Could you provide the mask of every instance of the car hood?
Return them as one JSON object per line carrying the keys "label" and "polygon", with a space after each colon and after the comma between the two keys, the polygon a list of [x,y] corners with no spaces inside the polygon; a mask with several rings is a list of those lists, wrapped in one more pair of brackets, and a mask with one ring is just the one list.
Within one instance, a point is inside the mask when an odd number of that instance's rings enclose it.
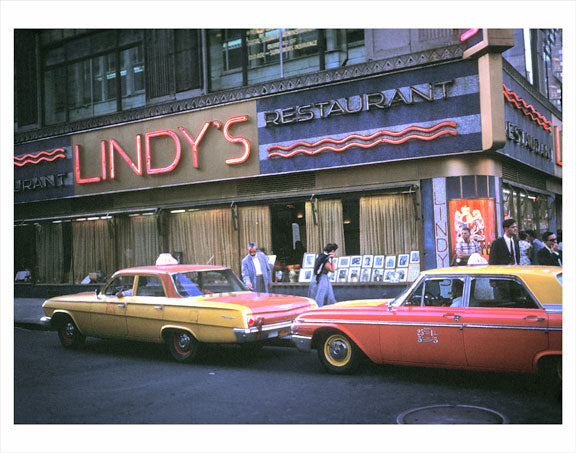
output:
{"label": "car hood", "polygon": [[379,299],[375,300],[361,300],[345,301],[330,305],[322,306],[317,309],[311,310],[299,316],[299,319],[324,319],[328,316],[332,319],[340,317],[353,317],[361,316],[366,313],[374,312],[376,310],[381,313],[382,309],[385,309],[395,299]]}

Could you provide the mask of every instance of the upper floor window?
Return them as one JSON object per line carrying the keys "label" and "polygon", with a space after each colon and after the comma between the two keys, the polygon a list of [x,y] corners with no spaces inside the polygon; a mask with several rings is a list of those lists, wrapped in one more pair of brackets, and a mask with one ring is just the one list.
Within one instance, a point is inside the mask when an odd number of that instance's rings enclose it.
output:
{"label": "upper floor window", "polygon": [[44,58],[43,65],[44,119],[46,124],[54,124],[88,118],[145,105],[145,84],[143,38],[143,30],[111,30],[86,32],[82,35],[59,36],[62,40],[56,40],[52,31],[46,30],[40,41],[48,45],[43,51]]}

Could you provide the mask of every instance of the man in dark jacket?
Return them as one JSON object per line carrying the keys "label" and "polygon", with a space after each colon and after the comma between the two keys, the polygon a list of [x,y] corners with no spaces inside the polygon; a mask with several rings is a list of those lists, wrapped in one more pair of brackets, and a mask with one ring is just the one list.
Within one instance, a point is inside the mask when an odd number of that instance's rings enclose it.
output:
{"label": "man in dark jacket", "polygon": [[518,239],[516,238],[517,232],[517,225],[515,219],[507,219],[503,222],[504,234],[493,242],[491,246],[489,261],[490,265],[511,265],[519,264],[520,260],[520,255]]}
{"label": "man in dark jacket", "polygon": [[543,234],[542,236],[545,246],[539,251],[537,256],[539,265],[562,266],[562,251],[559,250],[556,234],[548,231]]}

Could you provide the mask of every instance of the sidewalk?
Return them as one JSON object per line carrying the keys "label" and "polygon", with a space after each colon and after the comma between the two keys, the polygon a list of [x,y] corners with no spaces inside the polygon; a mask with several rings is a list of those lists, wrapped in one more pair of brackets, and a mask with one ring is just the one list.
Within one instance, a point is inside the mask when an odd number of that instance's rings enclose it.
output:
{"label": "sidewalk", "polygon": [[45,299],[37,298],[14,298],[14,325],[32,328],[41,328],[40,319],[44,314],[42,309],[42,305]]}

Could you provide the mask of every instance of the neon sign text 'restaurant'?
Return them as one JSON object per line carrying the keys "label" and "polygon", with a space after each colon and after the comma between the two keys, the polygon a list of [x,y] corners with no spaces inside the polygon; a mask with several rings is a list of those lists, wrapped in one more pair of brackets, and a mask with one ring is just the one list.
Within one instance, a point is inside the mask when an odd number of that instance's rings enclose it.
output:
{"label": "neon sign text 'restaurant'", "polygon": [[448,99],[448,87],[453,84],[454,80],[440,82],[428,83],[419,88],[412,86],[403,89],[398,88],[384,92],[379,92],[357,95],[342,99],[333,99],[312,104],[292,106],[288,108],[263,112],[265,127],[274,127],[294,123],[328,118],[335,115],[351,114],[378,109],[388,109],[396,105],[412,105],[418,99],[432,103],[435,99]]}
{"label": "neon sign text 'restaurant'", "polygon": [[[81,175],[81,148],[78,144],[74,146],[75,180],[77,184],[97,183],[109,179],[116,179],[116,160],[117,154],[125,161],[136,175],[141,176],[145,173],[149,175],[168,173],[176,168],[180,160],[182,152],[182,147],[179,136],[173,130],[163,129],[144,133],[144,144],[142,144],[142,135],[136,135],[136,159],[135,163],[115,139],[102,140],[100,144],[100,175],[88,177]],[[247,121],[249,116],[244,115],[228,119],[223,125],[218,121],[209,121],[204,123],[195,138],[183,127],[178,128],[191,148],[193,167],[199,169],[198,158],[198,148],[206,132],[210,126],[221,128],[225,139],[231,143],[240,143],[243,147],[243,154],[237,157],[224,160],[227,165],[235,165],[244,163],[250,157],[250,143],[246,138],[232,136],[229,132],[230,127],[235,123]],[[170,137],[174,143],[174,157],[171,163],[164,167],[153,167],[152,158],[154,151],[153,143],[155,137]],[[144,162],[141,150],[144,146]]]}

